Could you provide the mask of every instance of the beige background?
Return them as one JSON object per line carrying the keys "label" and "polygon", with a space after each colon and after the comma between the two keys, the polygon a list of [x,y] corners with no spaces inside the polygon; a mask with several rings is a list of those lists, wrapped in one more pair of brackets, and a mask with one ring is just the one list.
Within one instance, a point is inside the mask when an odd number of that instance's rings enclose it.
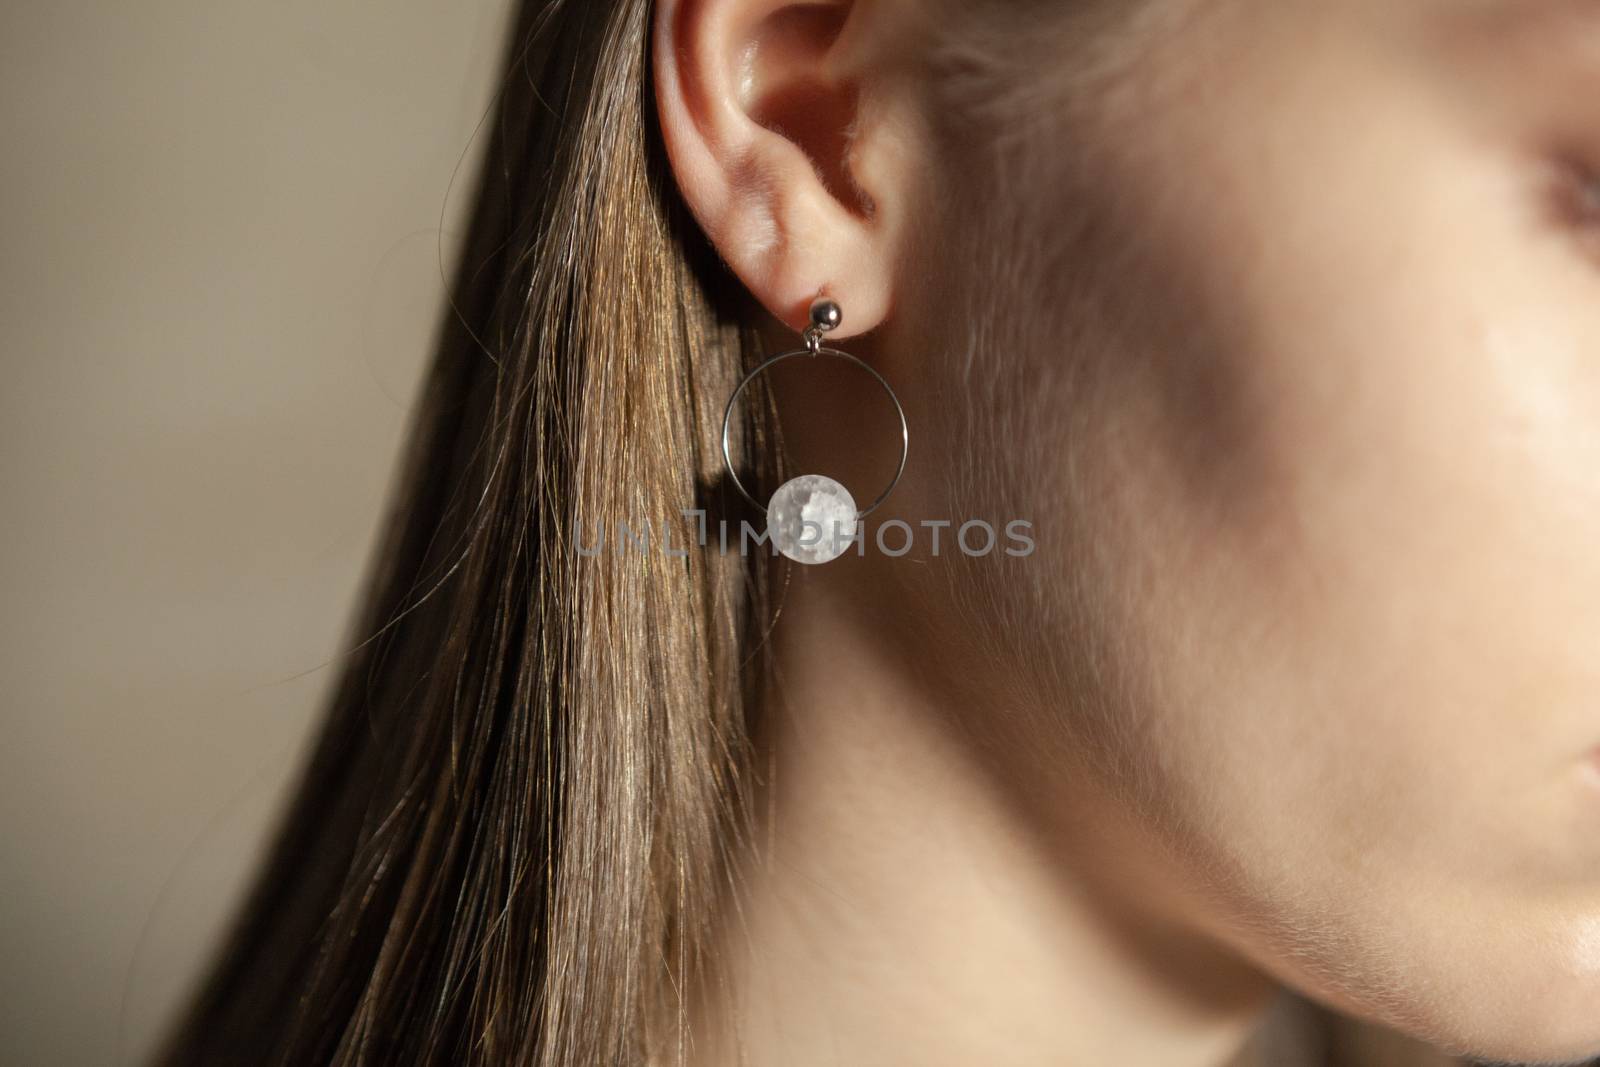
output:
{"label": "beige background", "polygon": [[503,34],[506,0],[387,4],[343,0],[103,2],[12,1],[0,7],[0,1064],[119,1065],[136,1062],[187,983],[222,919],[299,751],[349,612],[434,321],[468,173],[450,179],[465,152],[469,169]]}

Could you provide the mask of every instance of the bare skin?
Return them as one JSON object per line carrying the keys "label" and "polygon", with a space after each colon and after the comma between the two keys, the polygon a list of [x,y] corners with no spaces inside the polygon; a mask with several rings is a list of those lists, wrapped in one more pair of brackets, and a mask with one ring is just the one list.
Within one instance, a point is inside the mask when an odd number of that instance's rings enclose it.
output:
{"label": "bare skin", "polygon": [[[1553,1062],[1600,1054],[1600,200],[1600,7],[1581,0],[1196,0],[1142,38],[1125,89],[1086,107],[1071,94],[1068,39],[1042,25],[994,49],[1015,68],[1013,104],[991,111],[982,143],[950,137],[965,92],[917,4],[863,0],[800,10],[778,0],[664,0],[656,9],[656,102],[679,189],[725,260],[760,302],[792,330],[817,291],[838,295],[846,318],[835,339],[891,376],[912,418],[916,459],[882,519],[1032,519],[1039,550],[1025,560],[872,553],[795,575],[780,634],[770,852],[748,875],[746,911],[725,931],[729,981],[697,1007],[704,1063],[752,1063],[1223,1064],[1236,1054],[1281,986],[1442,1047],[1510,1061]],[[785,392],[784,426],[805,469],[837,474],[864,497],[893,459],[881,415],[847,380],[810,379]]]}

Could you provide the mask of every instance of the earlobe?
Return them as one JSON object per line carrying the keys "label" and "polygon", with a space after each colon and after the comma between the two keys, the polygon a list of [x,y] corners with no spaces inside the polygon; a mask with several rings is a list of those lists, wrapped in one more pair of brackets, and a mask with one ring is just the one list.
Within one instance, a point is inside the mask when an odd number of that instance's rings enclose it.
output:
{"label": "earlobe", "polygon": [[891,302],[899,214],[891,209],[902,173],[894,162],[905,157],[901,126],[883,119],[876,72],[894,64],[871,64],[858,0],[824,4],[779,0],[657,0],[653,41],[655,96],[664,142],[676,182],[689,208],[729,267],[768,310],[794,330],[804,328],[812,301],[824,294],[839,300],[849,311],[835,337],[841,339],[871,330],[887,317]]}

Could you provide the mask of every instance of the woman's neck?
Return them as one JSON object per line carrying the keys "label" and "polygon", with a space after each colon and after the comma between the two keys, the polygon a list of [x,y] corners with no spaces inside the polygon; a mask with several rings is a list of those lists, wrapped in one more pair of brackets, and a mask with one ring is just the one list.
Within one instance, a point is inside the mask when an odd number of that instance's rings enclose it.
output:
{"label": "woman's neck", "polygon": [[1121,892],[1108,870],[1123,863],[1116,836],[1095,817],[1079,818],[1068,845],[1039,825],[948,726],[953,717],[847,632],[822,595],[792,590],[779,627],[777,680],[768,703],[760,858],[742,873],[740,905],[729,908],[718,951],[721,970],[715,992],[696,1007],[695,1067],[916,1063],[920,1065],[1101,1064],[1218,1067],[1238,1055],[1275,993],[1274,984],[1213,944],[1140,910],[1136,886]]}

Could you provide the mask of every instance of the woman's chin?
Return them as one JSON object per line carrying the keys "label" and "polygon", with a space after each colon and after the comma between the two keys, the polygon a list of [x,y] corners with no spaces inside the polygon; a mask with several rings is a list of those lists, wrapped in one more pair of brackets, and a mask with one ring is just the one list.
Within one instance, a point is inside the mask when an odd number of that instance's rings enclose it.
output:
{"label": "woman's chin", "polygon": [[1487,940],[1502,944],[1501,952],[1485,949],[1481,958],[1450,961],[1455,975],[1418,976],[1421,983],[1436,982],[1441,994],[1421,1025],[1402,1026],[1416,1036],[1450,1052],[1488,1062],[1508,1064],[1579,1064],[1600,1057],[1600,914],[1552,924],[1546,929],[1503,927]]}

